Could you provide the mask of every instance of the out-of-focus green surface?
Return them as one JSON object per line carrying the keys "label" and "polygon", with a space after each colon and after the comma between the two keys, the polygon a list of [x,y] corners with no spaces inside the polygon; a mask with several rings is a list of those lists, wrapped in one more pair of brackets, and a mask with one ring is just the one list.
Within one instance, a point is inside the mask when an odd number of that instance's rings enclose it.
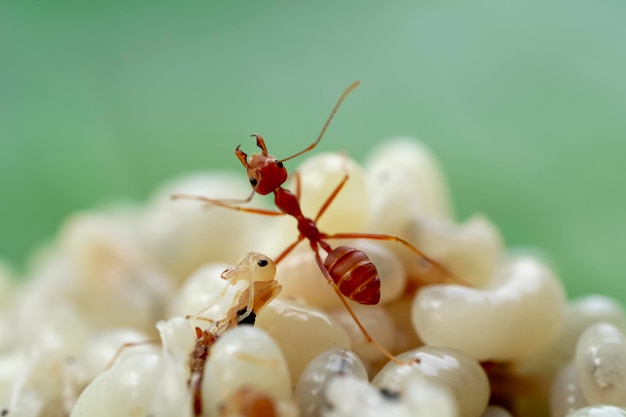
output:
{"label": "out-of-focus green surface", "polygon": [[446,169],[460,219],[481,210],[500,226],[508,245],[537,245],[550,255],[573,297],[591,291],[611,294],[626,301],[626,274],[621,267],[626,241],[626,9],[624,1],[445,1],[322,1],[316,2],[286,1],[254,1],[187,3],[163,1],[127,2],[0,2],[0,254],[19,264],[43,238],[50,238],[66,214],[119,198],[143,199],[163,180],[185,171],[213,168],[241,169],[231,150],[241,142],[248,151],[254,148],[248,133],[263,132],[273,153],[280,157],[300,149],[315,137],[340,92],[357,78],[364,84],[346,101],[319,150],[342,150],[361,160],[384,137],[402,134],[418,136],[432,148]]}

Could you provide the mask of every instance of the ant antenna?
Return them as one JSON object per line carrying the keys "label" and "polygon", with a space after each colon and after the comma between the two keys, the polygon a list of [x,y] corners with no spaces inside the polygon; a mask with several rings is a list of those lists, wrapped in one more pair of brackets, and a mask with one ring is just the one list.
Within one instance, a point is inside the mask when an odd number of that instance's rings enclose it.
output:
{"label": "ant antenna", "polygon": [[314,142],[303,150],[295,154],[281,160],[280,162],[284,162],[288,160],[292,159],[313,149],[320,141],[337,111],[344,100],[352,91],[360,85],[360,81],[355,81],[343,92],[332,111],[315,142]]}

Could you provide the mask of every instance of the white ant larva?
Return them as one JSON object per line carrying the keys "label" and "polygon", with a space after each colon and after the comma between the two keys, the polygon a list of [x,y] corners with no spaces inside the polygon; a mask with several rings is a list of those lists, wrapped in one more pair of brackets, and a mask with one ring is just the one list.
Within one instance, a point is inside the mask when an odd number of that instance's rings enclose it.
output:
{"label": "white ant larva", "polygon": [[426,346],[397,355],[400,361],[411,362],[411,365],[399,365],[390,361],[372,380],[372,385],[384,390],[391,395],[401,395],[406,379],[414,375],[418,376],[431,383],[439,385],[448,389],[458,407],[459,417],[479,417],[487,407],[490,393],[490,388],[488,378],[484,370],[476,360],[456,350],[448,348]]}
{"label": "white ant larva", "polygon": [[560,328],[565,297],[562,285],[548,268],[537,260],[527,255],[512,259],[500,273],[499,278],[489,288],[481,289],[449,285],[432,286],[421,289],[415,297],[412,309],[412,321],[420,338],[429,345],[446,346],[457,349],[478,360],[509,360],[522,358],[545,346],[556,336]]}
{"label": "white ant larva", "polygon": [[584,407],[588,406],[588,402],[586,401],[578,383],[576,376],[576,370],[572,361],[559,371],[552,382],[550,392],[550,417],[565,417],[577,410]]}
{"label": "white ant larva", "polygon": [[367,382],[368,378],[367,372],[364,365],[359,357],[353,352],[343,349],[332,349],[322,353],[309,362],[302,374],[297,384],[294,394],[295,398],[300,406],[302,417],[316,417],[320,415],[326,403],[325,394],[326,389],[329,382],[334,376],[341,375],[350,375]]}
{"label": "white ant larva", "polygon": [[626,407],[626,334],[612,324],[604,323],[598,323],[589,327],[581,336],[576,346],[575,365],[577,379],[581,390],[589,404],[607,404]]}

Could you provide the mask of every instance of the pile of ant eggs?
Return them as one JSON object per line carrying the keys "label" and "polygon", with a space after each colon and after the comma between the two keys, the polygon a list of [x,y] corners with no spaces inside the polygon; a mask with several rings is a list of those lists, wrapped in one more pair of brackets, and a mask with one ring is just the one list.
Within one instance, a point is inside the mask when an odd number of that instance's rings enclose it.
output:
{"label": "pile of ant eggs", "polygon": [[[373,307],[348,302],[375,342],[398,357],[395,363],[368,341],[322,275],[309,245],[304,241],[275,267],[275,275],[283,290],[260,311],[254,325],[230,326],[210,347],[197,394],[192,390],[190,359],[199,337],[194,328],[206,329],[228,315],[236,305],[237,290],[221,277],[223,270],[245,266],[242,275],[257,273],[249,260],[262,255],[276,256],[298,237],[295,220],[288,216],[260,216],[189,201],[171,201],[173,193],[190,193],[218,199],[242,198],[251,193],[244,174],[202,173],[165,184],[145,205],[120,205],[73,215],[66,221],[53,243],[38,252],[26,277],[18,281],[7,268],[0,269],[0,415],[16,417],[229,416],[307,417],[388,416],[468,417],[543,416],[626,416],[626,322],[623,308],[613,299],[597,295],[567,302],[562,284],[546,262],[531,253],[507,253],[497,228],[481,214],[459,223],[453,217],[446,184],[433,156],[416,140],[387,140],[362,167],[341,153],[316,154],[299,165],[302,212],[313,218],[347,171],[350,179],[317,223],[323,233],[376,233],[400,236],[452,271],[447,275],[397,242],[362,239],[329,243],[353,246],[365,251],[377,267],[381,281],[381,301]],[[255,196],[250,206],[269,205],[272,199]],[[275,266],[270,258],[266,275],[272,281]],[[203,404],[199,413],[195,401]]]}

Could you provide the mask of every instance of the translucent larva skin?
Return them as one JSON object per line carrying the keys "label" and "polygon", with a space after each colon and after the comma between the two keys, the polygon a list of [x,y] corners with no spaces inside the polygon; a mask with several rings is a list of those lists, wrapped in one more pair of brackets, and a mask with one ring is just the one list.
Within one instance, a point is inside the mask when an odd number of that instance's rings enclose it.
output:
{"label": "translucent larva skin", "polygon": [[528,256],[523,256],[511,260],[502,271],[498,280],[493,283],[492,287],[485,289],[462,287],[454,285],[426,287],[420,290],[415,298],[412,310],[412,321],[420,338],[429,345],[447,346],[457,349],[478,360],[511,360],[525,357],[551,342],[559,330],[562,319],[561,312],[565,302],[562,285],[548,268],[537,260]]}
{"label": "translucent larva skin", "polygon": [[[344,308],[340,300],[324,278],[317,265],[310,247],[304,243],[282,262],[277,270],[276,278],[283,287],[280,297],[301,299],[312,306],[326,310]],[[387,246],[378,242],[362,239],[356,240],[344,240],[340,241],[342,245],[353,246],[364,252],[375,265],[381,282],[379,304],[386,304],[400,297],[405,290],[407,281],[405,269],[399,257]]]}
{"label": "translucent larva skin", "polygon": [[291,382],[286,361],[279,347],[266,332],[256,327],[246,326],[240,326],[227,332],[215,343],[205,366],[202,393],[203,412],[210,416],[216,415],[220,404],[245,385],[269,395],[275,401],[288,400],[291,396]]}
{"label": "translucent larva skin", "polygon": [[626,408],[619,407],[607,405],[597,405],[595,406],[591,406],[580,409],[568,415],[567,417],[626,417]]}
{"label": "translucent larva skin", "polygon": [[398,359],[405,362],[410,362],[418,358],[420,363],[413,363],[409,365],[400,365],[390,362],[380,371],[372,381],[372,385],[382,388],[389,392],[401,392],[407,378],[416,375],[421,377],[434,384],[448,388],[458,407],[459,417],[479,417],[486,409],[490,393],[489,381],[486,374],[477,361],[454,349],[426,346],[398,355]]}
{"label": "translucent larva skin", "polygon": [[550,392],[550,417],[564,417],[575,411],[588,405],[581,390],[576,377],[576,370],[572,361],[559,371],[552,384]]}
{"label": "translucent larva skin", "polygon": [[359,357],[353,352],[343,349],[332,349],[322,353],[309,362],[302,374],[299,380],[294,393],[295,398],[300,406],[302,417],[318,417],[326,404],[325,393],[328,383],[334,376],[341,375],[350,375],[367,382],[367,373],[363,364]]}
{"label": "translucent larva skin", "polygon": [[576,346],[575,365],[578,382],[586,400],[592,405],[601,404],[607,404],[619,406],[626,406],[626,334],[613,325],[606,323],[599,323],[591,326],[582,334]]}
{"label": "translucent larva skin", "polygon": [[297,302],[280,299],[276,299],[266,307],[257,318],[255,326],[266,331],[280,348],[288,363],[291,380],[297,381],[310,360],[325,351],[332,348],[347,349],[351,347],[350,338],[345,330],[329,315],[319,310]]}

